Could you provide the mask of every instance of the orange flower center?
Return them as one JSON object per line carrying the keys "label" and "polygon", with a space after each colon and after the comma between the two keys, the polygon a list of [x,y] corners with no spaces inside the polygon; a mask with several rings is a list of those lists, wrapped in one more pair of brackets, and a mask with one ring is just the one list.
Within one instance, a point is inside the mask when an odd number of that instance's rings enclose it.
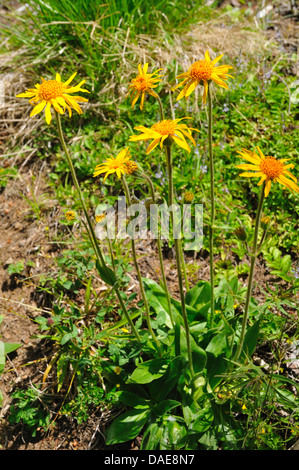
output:
{"label": "orange flower center", "polygon": [[54,80],[48,80],[50,81],[45,81],[40,85],[39,92],[40,98],[43,100],[49,101],[50,100],[57,97],[62,96],[63,90],[63,84]]}
{"label": "orange flower center", "polygon": [[212,73],[213,69],[213,65],[205,60],[200,60],[191,65],[189,69],[189,75],[192,80],[210,80],[211,78]]}
{"label": "orange flower center", "polygon": [[267,156],[260,164],[260,168],[263,173],[270,179],[275,179],[279,177],[282,174],[283,170],[283,164],[278,160],[274,157],[270,156]]}
{"label": "orange flower center", "polygon": [[152,129],[162,135],[174,135],[176,127],[176,124],[171,120],[162,120],[164,121],[160,121],[152,126]]}
{"label": "orange flower center", "polygon": [[149,79],[144,76],[141,76],[141,75],[132,80],[134,86],[136,90],[143,91],[144,91],[151,86],[151,83]]}

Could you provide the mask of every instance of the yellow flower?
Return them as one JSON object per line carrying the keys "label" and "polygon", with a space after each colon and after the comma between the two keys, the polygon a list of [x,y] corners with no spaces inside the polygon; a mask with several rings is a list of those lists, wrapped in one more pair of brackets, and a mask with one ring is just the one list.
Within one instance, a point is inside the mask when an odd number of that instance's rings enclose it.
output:
{"label": "yellow flower", "polygon": [[194,146],[196,145],[194,140],[191,134],[191,130],[199,132],[198,129],[188,128],[186,124],[178,124],[178,122],[184,119],[190,119],[186,117],[180,119],[170,120],[166,120],[160,121],[152,126],[151,128],[147,128],[143,126],[138,126],[134,128],[143,133],[139,135],[134,135],[129,138],[130,141],[135,141],[153,139],[153,141],[148,147],[145,154],[148,154],[160,143],[161,150],[163,145],[170,145],[174,142],[184,149],[190,152],[191,150],[185,139],[185,136],[189,138],[192,142]]}
{"label": "yellow flower", "polygon": [[229,69],[234,67],[227,65],[221,65],[215,68],[215,64],[223,57],[223,54],[217,57],[212,62],[210,58],[209,51],[206,51],[205,55],[205,59],[197,61],[189,67],[188,71],[175,77],[179,79],[183,77],[183,81],[176,86],[173,90],[179,87],[184,86],[177,98],[178,100],[184,97],[187,98],[195,89],[200,84],[204,85],[203,101],[205,104],[208,91],[208,86],[211,80],[222,87],[228,89],[228,86],[225,81],[228,77],[234,78],[228,74]]}
{"label": "yellow flower", "polygon": [[115,374],[118,375],[121,373],[121,368],[118,366],[116,366],[114,370]]}
{"label": "yellow flower", "polygon": [[238,152],[240,157],[250,162],[250,164],[243,164],[235,166],[238,168],[248,170],[253,170],[253,172],[245,172],[240,174],[240,176],[249,177],[261,177],[260,181],[256,184],[260,185],[265,181],[265,188],[264,195],[267,197],[271,188],[272,181],[274,182],[278,182],[289,189],[299,193],[299,188],[297,184],[297,178],[288,171],[289,168],[294,168],[294,164],[285,164],[289,159],[278,160],[277,158],[270,156],[264,156],[259,147],[256,147],[259,154],[253,152],[245,149]]}
{"label": "yellow flower", "polygon": [[66,219],[69,221],[71,221],[75,219],[76,215],[74,211],[67,211],[65,214]]}
{"label": "yellow flower", "polygon": [[50,124],[52,118],[51,113],[51,105],[59,114],[64,114],[66,108],[67,108],[70,118],[72,114],[71,107],[80,114],[84,113],[78,104],[78,102],[87,102],[88,100],[80,96],[72,96],[69,94],[80,92],[85,92],[89,93],[89,91],[80,87],[86,80],[81,81],[77,86],[68,86],[77,74],[75,72],[64,84],[61,80],[61,76],[57,72],[55,80],[45,80],[41,77],[42,83],[40,84],[36,84],[34,88],[27,89],[27,91],[16,96],[20,98],[30,98],[29,103],[36,106],[32,110],[30,115],[31,117],[41,112],[45,109],[45,115],[47,124]]}
{"label": "yellow flower", "polygon": [[139,75],[135,78],[131,80],[131,84],[129,86],[130,91],[127,96],[131,95],[131,104],[132,108],[133,108],[141,94],[140,108],[142,111],[146,92],[155,97],[158,95],[151,89],[158,87],[157,83],[161,81],[161,76],[163,76],[158,74],[158,72],[163,69],[159,69],[154,72],[150,74],[147,73],[148,67],[148,63],[146,63],[143,68],[139,63],[138,69]]}
{"label": "yellow flower", "polygon": [[104,183],[106,179],[110,174],[115,173],[117,174],[118,178],[127,173],[127,166],[126,166],[129,161],[131,157],[130,152],[128,147],[124,148],[126,149],[121,150],[115,158],[112,155],[107,161],[102,164],[96,166],[93,176],[95,177],[103,173],[106,173],[103,181]]}
{"label": "yellow flower", "polygon": [[104,214],[99,214],[101,215],[96,215],[95,218],[96,222],[99,223],[105,219],[106,215]]}

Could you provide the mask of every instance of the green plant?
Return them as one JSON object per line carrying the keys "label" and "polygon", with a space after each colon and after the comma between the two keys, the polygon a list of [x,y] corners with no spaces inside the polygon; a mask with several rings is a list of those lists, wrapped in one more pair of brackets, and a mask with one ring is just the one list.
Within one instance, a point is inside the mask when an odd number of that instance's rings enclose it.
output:
{"label": "green plant", "polygon": [[50,423],[51,415],[47,407],[50,397],[48,396],[36,387],[32,387],[25,390],[18,390],[12,394],[12,404],[10,408],[9,421],[11,424],[22,422],[30,431],[33,437],[40,431],[46,431]]}
{"label": "green plant", "polygon": [[[4,342],[0,340],[0,375],[4,372],[7,354],[8,354],[18,349],[21,345],[20,343],[14,343]],[[1,390],[0,391],[0,409],[2,406],[3,400],[3,396]],[[3,321],[4,317],[3,315],[0,315],[0,326]]]}

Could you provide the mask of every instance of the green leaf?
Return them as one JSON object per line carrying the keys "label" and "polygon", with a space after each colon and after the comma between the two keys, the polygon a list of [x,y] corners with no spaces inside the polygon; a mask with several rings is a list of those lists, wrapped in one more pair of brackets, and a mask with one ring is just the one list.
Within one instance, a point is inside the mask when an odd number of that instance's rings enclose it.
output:
{"label": "green leaf", "polygon": [[161,417],[171,410],[180,406],[181,405],[179,401],[168,399],[168,400],[164,400],[156,405],[154,407],[152,411],[157,417]]}
{"label": "green leaf", "polygon": [[[150,306],[155,312],[157,316],[161,316],[165,318],[165,324],[168,328],[172,328],[172,325],[168,308],[168,303],[166,294],[161,286],[154,281],[144,277],[143,281],[147,299]],[[173,299],[171,299],[172,311],[176,322],[177,317],[179,316],[179,312],[176,307],[174,303]]]}
{"label": "green leaf", "polygon": [[136,409],[137,405],[139,407],[148,408],[150,404],[150,400],[137,395],[138,394],[134,393],[125,390],[120,393],[119,400],[123,403],[128,406],[135,407]]}
{"label": "green leaf", "polygon": [[224,374],[230,364],[230,362],[226,359],[224,355],[220,355],[216,357],[212,355],[208,355],[208,363],[207,367],[208,375],[208,379],[209,385],[213,391],[216,388],[223,379],[222,374]]}
{"label": "green leaf", "polygon": [[163,359],[153,359],[139,364],[132,374],[127,383],[133,383],[144,384],[149,383],[159,378],[164,375],[168,366],[169,362]]}
{"label": "green leaf", "polygon": [[159,445],[160,450],[178,450],[182,448],[186,443],[187,431],[185,426],[180,424],[176,421],[176,417],[169,417],[168,421],[164,420],[163,433],[161,438],[160,447]]}
{"label": "green leaf", "polygon": [[182,361],[181,357],[175,357],[170,363],[167,369],[165,374],[159,379],[151,383],[149,387],[151,396],[154,397],[155,401],[158,403],[166,399],[167,395],[171,392],[178,383],[181,376],[181,369],[183,365],[183,361]]}
{"label": "green leaf", "polygon": [[135,438],[139,434],[146,423],[148,419],[150,413],[150,409],[143,410],[137,409],[133,409],[123,414],[115,419],[110,427],[107,432],[106,439],[106,445],[113,445],[119,443],[126,442]]}
{"label": "green leaf", "polygon": [[5,343],[2,341],[0,341],[0,373],[3,372],[5,366],[6,354],[8,354],[12,352],[21,346],[21,344],[17,343]]}
{"label": "green leaf", "polygon": [[161,441],[163,432],[163,428],[155,422],[147,426],[144,432],[142,441],[140,449],[143,450],[159,450],[159,445]]}
{"label": "green leaf", "polygon": [[100,276],[103,281],[107,284],[113,287],[117,280],[115,275],[111,268],[110,268],[107,266],[101,266],[97,260],[96,262],[96,266]]}
{"label": "green leaf", "polygon": [[1,340],[0,343],[0,373],[4,370],[5,362],[5,355],[4,344]]}
{"label": "green leaf", "polygon": [[196,419],[195,419],[194,423],[191,424],[190,429],[195,432],[202,433],[206,432],[211,426],[212,425],[214,420],[214,416],[211,408],[210,407],[206,407],[198,412]]}
{"label": "green leaf", "polygon": [[247,331],[245,335],[241,357],[241,358],[250,357],[253,353],[256,347],[257,342],[259,333],[260,321],[259,319],[258,321],[251,326]]}
{"label": "green leaf", "polygon": [[202,318],[206,319],[207,317],[210,306],[211,294],[211,290],[210,283],[206,281],[200,281],[186,293],[186,304],[191,307],[195,310],[197,314],[196,318],[194,318],[190,321],[198,320]]}
{"label": "green leaf", "polygon": [[214,356],[218,356],[223,353],[226,353],[228,349],[227,333],[225,332],[221,332],[213,336],[206,349],[206,352],[208,352],[214,355]]}
{"label": "green leaf", "polygon": [[21,347],[21,344],[19,343],[4,343],[4,350],[5,354],[8,354],[14,351],[20,347]]}

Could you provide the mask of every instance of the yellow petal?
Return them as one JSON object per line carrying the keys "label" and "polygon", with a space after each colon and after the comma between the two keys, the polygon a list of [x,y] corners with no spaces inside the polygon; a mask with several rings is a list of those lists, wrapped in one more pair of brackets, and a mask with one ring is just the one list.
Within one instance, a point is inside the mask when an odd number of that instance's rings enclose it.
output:
{"label": "yellow petal", "polygon": [[145,96],[145,92],[143,92],[141,96],[140,109],[141,111],[143,108]]}
{"label": "yellow petal", "polygon": [[51,103],[56,111],[61,114],[65,113],[64,112],[63,110],[59,105],[56,99],[52,99],[51,102]]}
{"label": "yellow petal", "polygon": [[287,170],[285,170],[284,169],[283,174],[286,174],[287,176],[295,181],[296,184],[297,182],[297,178],[291,173]]}
{"label": "yellow petal", "polygon": [[45,109],[45,115],[47,124],[50,124],[52,118],[51,111],[51,102],[48,102]]}
{"label": "yellow petal", "polygon": [[146,154],[148,154],[159,144],[160,140],[160,138],[156,139],[147,147]]}
{"label": "yellow petal", "polygon": [[65,86],[69,85],[70,82],[71,84],[71,82],[77,74],[77,72],[76,72],[65,82],[64,83]]}
{"label": "yellow petal", "polygon": [[282,184],[283,184],[287,187],[296,191],[297,192],[299,192],[299,188],[297,184],[295,182],[288,180],[285,176],[281,175],[280,176],[278,179],[278,181]]}
{"label": "yellow petal", "polygon": [[252,152],[245,150],[241,151],[243,152],[238,152],[240,157],[250,162],[255,164],[259,164],[260,162],[260,160],[258,156]]}
{"label": "yellow petal", "polygon": [[207,81],[204,81],[204,91],[202,99],[204,104],[206,103],[206,99],[208,92],[208,86],[209,86]]}
{"label": "yellow petal", "polygon": [[43,110],[46,105],[46,101],[44,100],[43,100],[33,108],[30,114],[30,117],[34,116]]}
{"label": "yellow petal", "polygon": [[249,177],[258,177],[263,176],[263,173],[261,172],[255,172],[253,173],[246,172],[242,173],[238,176]]}
{"label": "yellow petal", "polygon": [[16,94],[16,97],[21,98],[30,98],[37,95],[35,94],[37,93],[33,92],[26,91],[26,92],[18,94],[17,96]]}
{"label": "yellow petal", "polygon": [[140,91],[139,91],[137,92],[136,93],[136,94],[133,100],[132,99],[131,107],[133,108],[140,95]]}
{"label": "yellow petal", "polygon": [[257,184],[259,187],[267,178],[267,177],[264,173],[260,180]]}
{"label": "yellow petal", "polygon": [[179,139],[177,136],[173,135],[172,137],[175,142],[181,147],[189,152],[191,152],[191,150],[187,143],[183,140]]}
{"label": "yellow petal", "polygon": [[265,193],[265,197],[267,197],[270,191],[271,187],[271,179],[267,179],[266,181],[264,195]]}
{"label": "yellow petal", "polygon": [[185,94],[186,99],[194,90],[198,84],[200,82],[198,81],[193,81],[190,85],[186,93]]}
{"label": "yellow petal", "polygon": [[239,164],[241,165],[236,165],[236,168],[241,169],[249,170],[258,171],[260,170],[260,166],[259,165],[243,164]]}
{"label": "yellow petal", "polygon": [[258,146],[256,147],[259,153],[262,160],[266,158],[265,157],[260,148]]}
{"label": "yellow petal", "polygon": [[217,57],[214,59],[213,60],[211,63],[213,66],[222,58],[224,54],[221,54],[221,55]]}

